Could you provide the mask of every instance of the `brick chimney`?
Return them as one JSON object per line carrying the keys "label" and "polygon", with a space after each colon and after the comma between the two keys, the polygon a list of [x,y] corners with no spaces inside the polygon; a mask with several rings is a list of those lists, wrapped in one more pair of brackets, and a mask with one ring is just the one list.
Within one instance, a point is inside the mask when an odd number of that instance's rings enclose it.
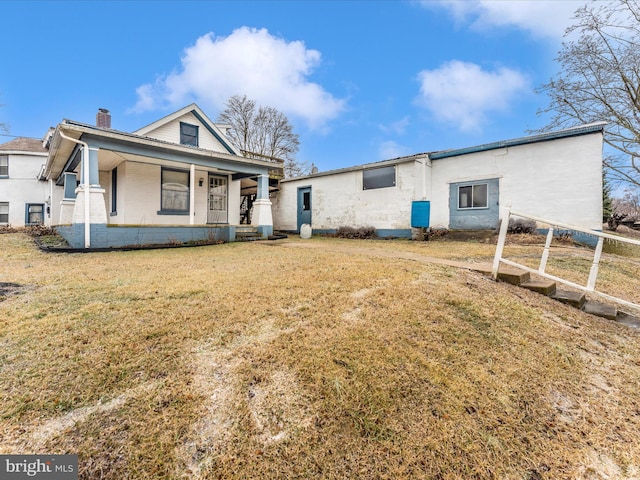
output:
{"label": "brick chimney", "polygon": [[111,129],[111,116],[109,110],[103,108],[99,108],[96,117],[96,123],[97,127],[102,128]]}

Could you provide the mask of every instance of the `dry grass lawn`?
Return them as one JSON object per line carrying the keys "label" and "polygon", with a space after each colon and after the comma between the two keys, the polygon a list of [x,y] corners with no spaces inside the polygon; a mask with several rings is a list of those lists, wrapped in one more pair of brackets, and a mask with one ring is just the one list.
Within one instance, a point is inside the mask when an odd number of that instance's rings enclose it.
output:
{"label": "dry grass lawn", "polygon": [[[640,332],[587,314],[509,284],[495,283],[478,272],[427,262],[424,257],[477,261],[490,261],[495,246],[480,243],[383,241],[350,241],[318,238],[160,250],[81,254],[40,253],[23,234],[0,234],[0,282],[16,284],[0,300],[0,453],[78,453],[81,478],[129,479],[166,478],[248,478],[611,479],[640,478]],[[638,293],[638,263],[611,254],[612,269],[606,271],[605,287]],[[581,250],[566,246],[566,257],[557,256],[552,267],[573,274],[582,268]],[[507,254],[531,262],[537,246],[511,245]]]}

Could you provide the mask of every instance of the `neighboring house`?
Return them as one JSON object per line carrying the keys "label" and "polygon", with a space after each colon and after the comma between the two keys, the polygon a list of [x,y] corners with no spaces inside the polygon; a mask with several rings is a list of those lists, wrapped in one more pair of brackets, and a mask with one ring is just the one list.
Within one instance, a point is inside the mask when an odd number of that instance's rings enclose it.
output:
{"label": "neighboring house", "polygon": [[241,222],[241,207],[244,198],[253,200],[251,222],[258,234],[264,238],[272,234],[273,228],[269,192],[278,182],[273,179],[282,175],[283,163],[245,158],[231,144],[225,136],[225,127],[212,122],[197,105],[193,104],[132,133],[112,130],[109,112],[101,108],[97,115],[97,126],[64,120],[48,133],[46,144],[48,152],[42,178],[57,186],[51,204],[52,223],[73,248],[99,248],[149,244],[161,244],[215,240],[234,241]]}
{"label": "neighboring house", "polygon": [[43,146],[42,140],[20,137],[0,145],[0,226],[22,227],[26,225],[35,225],[50,224],[50,212],[51,192],[48,184],[40,181],[39,177],[47,157],[47,151]]}
{"label": "neighboring house", "polygon": [[435,227],[454,229],[495,229],[498,224],[500,207],[511,205],[514,210],[555,221],[598,230],[602,229],[602,155],[604,122],[564,130],[467,148],[420,154],[348,168],[314,174],[282,181],[280,190],[273,198],[273,215],[275,228],[284,231],[299,231],[301,224],[310,224],[315,232],[332,232],[342,226],[357,227],[373,226],[380,236],[411,237],[414,228]]}

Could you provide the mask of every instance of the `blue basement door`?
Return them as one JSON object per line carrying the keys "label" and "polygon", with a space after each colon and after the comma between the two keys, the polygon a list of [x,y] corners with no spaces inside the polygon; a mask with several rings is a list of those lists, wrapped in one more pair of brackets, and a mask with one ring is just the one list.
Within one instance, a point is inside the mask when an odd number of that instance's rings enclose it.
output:
{"label": "blue basement door", "polygon": [[298,188],[297,209],[297,229],[299,232],[302,224],[307,224],[311,225],[312,221],[311,212],[312,210],[311,195],[312,188],[310,187],[304,187]]}
{"label": "blue basement door", "polygon": [[468,182],[450,183],[450,196],[449,200],[450,214],[450,229],[458,230],[471,229],[497,229],[499,218],[499,179],[495,178]]}

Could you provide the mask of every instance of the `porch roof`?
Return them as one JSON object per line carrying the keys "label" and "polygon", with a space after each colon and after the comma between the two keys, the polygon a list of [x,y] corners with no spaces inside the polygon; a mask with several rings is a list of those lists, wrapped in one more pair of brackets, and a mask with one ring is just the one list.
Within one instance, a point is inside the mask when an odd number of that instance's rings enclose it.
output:
{"label": "porch roof", "polygon": [[218,166],[232,173],[239,172],[257,174],[264,174],[270,172],[281,175],[283,171],[283,163],[246,157],[178,144],[130,133],[110,129],[106,129],[69,120],[64,120],[56,128],[49,141],[49,153],[44,174],[46,178],[58,179],[64,171],[70,171],[70,163],[77,144],[62,137],[60,131],[69,137],[85,142],[94,147],[137,157],[155,158],[188,164],[196,164],[204,166]]}

